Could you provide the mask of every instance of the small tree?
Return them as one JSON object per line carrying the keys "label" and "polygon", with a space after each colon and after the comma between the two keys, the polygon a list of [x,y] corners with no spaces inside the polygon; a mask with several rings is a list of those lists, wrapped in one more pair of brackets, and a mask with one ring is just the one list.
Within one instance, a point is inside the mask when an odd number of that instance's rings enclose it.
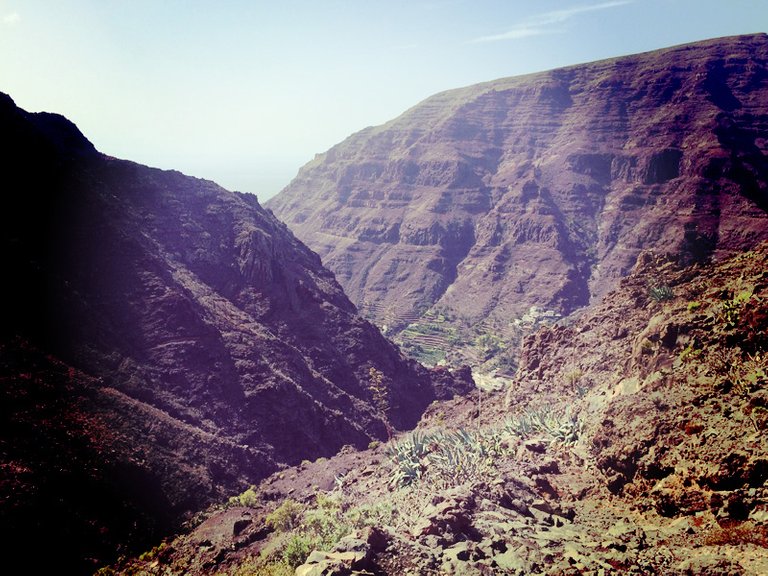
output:
{"label": "small tree", "polygon": [[392,440],[392,428],[389,420],[388,413],[390,409],[389,396],[389,391],[384,383],[384,374],[379,370],[372,366],[369,370],[369,389],[372,395],[373,405],[376,410],[383,419],[386,429],[388,440]]}

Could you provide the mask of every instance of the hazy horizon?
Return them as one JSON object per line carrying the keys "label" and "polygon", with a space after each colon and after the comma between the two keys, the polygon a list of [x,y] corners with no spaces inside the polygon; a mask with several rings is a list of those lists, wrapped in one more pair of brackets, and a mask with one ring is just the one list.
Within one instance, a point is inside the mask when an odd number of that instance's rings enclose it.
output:
{"label": "hazy horizon", "polygon": [[0,1],[0,88],[26,110],[59,112],[73,121],[102,153],[210,179],[230,189],[256,193],[262,201],[279,192],[306,162],[360,129],[388,121],[434,93],[461,86],[716,37],[760,32],[768,29],[768,4],[760,0],[737,0],[730,2],[682,0],[605,0],[520,2],[451,0],[396,1],[388,3],[331,0],[321,3],[300,0],[281,3],[239,0],[216,5],[198,1],[106,3],[89,0],[63,0],[52,5],[41,0]]}

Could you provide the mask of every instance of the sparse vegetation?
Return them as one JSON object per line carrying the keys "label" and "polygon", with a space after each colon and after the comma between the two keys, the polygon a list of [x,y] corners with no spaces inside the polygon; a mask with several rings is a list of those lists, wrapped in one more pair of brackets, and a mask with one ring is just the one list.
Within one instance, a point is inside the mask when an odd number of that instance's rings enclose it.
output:
{"label": "sparse vegetation", "polygon": [[[501,395],[484,389],[481,420],[478,394],[450,403],[433,402],[420,426],[435,426],[414,431],[386,445],[372,441],[373,453],[361,454],[361,467],[349,469],[349,460],[332,458],[321,482],[313,477],[323,466],[304,463],[263,493],[291,494],[297,500],[284,500],[266,519],[273,531],[257,544],[260,551],[228,576],[284,576],[292,573],[315,549],[339,553],[338,541],[353,532],[360,543],[376,532],[384,543],[373,551],[371,572],[404,573],[401,557],[421,573],[443,569],[457,558],[454,548],[474,561],[505,561],[505,551],[496,541],[536,540],[545,530],[555,552],[574,549],[582,556],[624,573],[644,561],[649,573],[661,573],[651,559],[661,545],[684,541],[697,546],[725,547],[764,546],[764,460],[758,451],[768,423],[768,355],[761,340],[747,342],[748,316],[763,296],[748,289],[750,279],[743,276],[722,287],[705,278],[692,287],[668,273],[679,294],[679,302],[658,308],[644,307],[621,328],[635,328],[605,347],[611,362],[594,366],[591,354],[561,354],[563,344],[573,337],[576,351],[586,350],[596,319],[574,320],[576,330],[553,331],[533,368],[526,362],[518,379],[509,388],[505,413]],[[632,530],[612,534],[605,507],[593,518],[595,499],[613,492],[615,508],[630,505]],[[374,393],[384,378],[370,369],[371,395],[379,410],[387,396]],[[648,286],[639,278],[624,302],[635,302]],[[711,445],[738,446],[743,436],[749,448],[721,454]],[[239,562],[237,546],[253,538],[255,530],[234,539],[233,563]],[[520,388],[530,382],[544,395],[540,400],[525,396]],[[542,563],[544,552],[535,544],[528,557]],[[257,494],[250,489],[230,501],[247,502]],[[570,487],[571,478],[584,469],[589,471]],[[331,486],[331,492],[321,492],[311,484]],[[609,543],[600,551],[590,543],[597,541]],[[626,560],[612,553],[627,548]],[[441,564],[431,566],[432,549]],[[461,422],[468,428],[445,430]],[[621,363],[631,351],[632,364]],[[456,572],[469,566],[459,562]],[[752,322],[760,328],[761,315]]]}
{"label": "sparse vegetation", "polygon": [[277,509],[267,516],[266,523],[275,530],[277,540],[275,544],[265,549],[260,555],[245,562],[234,572],[229,572],[227,576],[277,576],[292,575],[296,567],[304,563],[312,550],[329,550],[342,538],[356,529],[389,522],[393,514],[393,507],[387,503],[370,504],[353,507],[345,507],[341,497],[331,493],[319,493],[313,506],[304,506],[293,500],[285,500]]}
{"label": "sparse vegetation", "polygon": [[294,576],[295,569],[286,562],[281,560],[266,563],[262,558],[252,558],[243,562],[238,566],[226,572],[220,573],[216,576]]}
{"label": "sparse vegetation", "polygon": [[390,407],[389,396],[389,392],[384,382],[384,374],[379,370],[374,367],[369,367],[369,389],[371,393],[373,405],[379,414],[385,424],[388,440],[392,439],[392,428],[390,423],[388,414]]}
{"label": "sparse vegetation", "polygon": [[512,417],[507,420],[505,427],[510,433],[522,437],[527,437],[535,433],[548,435],[551,440],[567,445],[573,445],[578,441],[582,428],[581,420],[576,416],[569,407],[564,409],[556,408],[541,408],[529,411],[516,417]]}
{"label": "sparse vegetation", "polygon": [[230,497],[227,503],[230,506],[242,506],[253,507],[259,504],[259,497],[254,486],[251,486],[239,495]]}
{"label": "sparse vegetation", "polygon": [[148,562],[154,560],[162,551],[166,549],[167,546],[164,542],[154,547],[150,550],[143,553],[139,556],[139,560],[144,562]]}
{"label": "sparse vegetation", "polygon": [[768,381],[766,362],[760,353],[755,355],[749,355],[740,363],[731,366],[728,375],[733,386],[734,391],[742,397],[748,398],[759,389],[765,387]]}
{"label": "sparse vegetation", "polygon": [[749,417],[756,432],[760,432],[766,430],[768,427],[768,408],[761,406],[754,406],[749,412]]}
{"label": "sparse vegetation", "polygon": [[395,488],[407,487],[423,481],[433,486],[444,488],[483,477],[494,471],[500,459],[511,456],[510,448],[514,437],[524,438],[537,433],[547,435],[551,441],[567,445],[575,444],[581,432],[581,421],[568,409],[539,409],[507,420],[504,426],[469,431],[463,429],[447,432],[442,431],[427,433],[417,431],[389,447],[387,454],[391,460],[390,485]]}
{"label": "sparse vegetation", "polygon": [[574,389],[578,386],[579,382],[583,376],[583,372],[579,369],[575,369],[568,371],[565,375],[565,380],[569,387]]}
{"label": "sparse vegetation", "polygon": [[584,375],[581,369],[576,368],[565,373],[564,379],[568,387],[578,398],[582,398],[587,392],[589,388],[588,383],[581,381]]}
{"label": "sparse vegetation", "polygon": [[723,326],[727,330],[734,330],[738,325],[739,319],[745,304],[752,298],[752,290],[741,290],[735,297],[725,300],[720,307],[719,316]]}
{"label": "sparse vegetation", "polygon": [[708,353],[708,369],[717,382],[720,390],[724,392],[731,392],[743,398],[749,398],[758,390],[764,388],[768,385],[768,358],[765,353],[743,354],[739,348],[716,347]]}
{"label": "sparse vegetation", "polygon": [[441,487],[452,486],[477,475],[482,467],[493,467],[493,458],[503,455],[498,444],[490,440],[490,434],[474,431],[458,430],[450,432],[436,432],[428,434],[416,432],[392,446],[388,452],[393,464],[390,477],[390,485],[396,488],[406,487],[426,478],[433,485]]}
{"label": "sparse vegetation", "polygon": [[285,499],[279,507],[267,516],[265,521],[267,525],[277,532],[284,532],[292,530],[298,526],[302,517],[302,513],[303,507],[298,503],[291,499]]}
{"label": "sparse vegetation", "polygon": [[656,302],[661,302],[671,300],[674,298],[674,293],[671,287],[665,284],[659,285],[653,285],[649,286],[648,290],[648,294],[649,298]]}
{"label": "sparse vegetation", "polygon": [[680,352],[679,357],[680,362],[687,363],[692,361],[701,356],[702,350],[696,348],[695,342],[691,342],[689,345]]}
{"label": "sparse vegetation", "polygon": [[757,526],[753,523],[749,521],[745,522],[731,521],[710,531],[704,539],[705,545],[731,545],[736,546],[746,544],[752,544],[766,548],[768,548],[768,529],[764,526]]}
{"label": "sparse vegetation", "polygon": [[649,354],[653,352],[654,348],[654,343],[646,337],[641,343],[641,349],[642,353],[647,354]]}

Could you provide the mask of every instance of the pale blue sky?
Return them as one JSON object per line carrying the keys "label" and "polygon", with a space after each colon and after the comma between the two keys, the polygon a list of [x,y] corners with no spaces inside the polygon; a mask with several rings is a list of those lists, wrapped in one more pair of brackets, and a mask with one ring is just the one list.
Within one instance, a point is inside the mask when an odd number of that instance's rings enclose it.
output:
{"label": "pale blue sky", "polygon": [[262,200],[279,191],[305,162],[357,130],[387,121],[435,92],[479,82],[720,36],[768,30],[768,0],[273,0],[0,0],[0,91],[9,93],[23,109],[60,112],[75,121],[101,152],[214,180],[228,188],[257,193]]}

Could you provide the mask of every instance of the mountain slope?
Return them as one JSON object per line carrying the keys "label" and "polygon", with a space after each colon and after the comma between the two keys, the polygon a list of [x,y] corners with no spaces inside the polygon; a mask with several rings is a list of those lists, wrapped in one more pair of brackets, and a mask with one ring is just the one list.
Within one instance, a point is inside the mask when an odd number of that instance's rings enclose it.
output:
{"label": "mountain slope", "polygon": [[660,255],[645,251],[616,289],[568,323],[543,328],[525,338],[521,369],[506,391],[437,403],[425,415],[418,429],[382,449],[342,454],[323,462],[308,463],[271,477],[221,510],[213,511],[198,528],[158,549],[152,558],[124,563],[117,573],[252,574],[290,574],[297,563],[296,575],[365,573],[382,574],[524,574],[743,575],[758,576],[768,572],[768,339],[764,330],[768,316],[768,243],[718,263],[683,268]]}
{"label": "mountain slope", "polygon": [[[1,352],[4,397],[0,439],[3,545],[23,551],[34,544],[34,534],[44,533],[58,541],[62,555],[36,558],[76,572],[92,569],[88,556],[102,562],[124,547],[132,547],[166,532],[201,508],[287,464],[334,453],[347,444],[364,447],[374,438],[386,438],[387,426],[411,428],[434,397],[449,394],[454,381],[450,373],[430,372],[408,359],[372,325],[361,318],[321,261],[251,196],[229,192],[210,182],[103,156],[68,120],[53,114],[28,114],[3,95],[0,99],[0,123],[5,154],[0,160],[8,203],[0,219],[5,270]],[[374,379],[387,391],[387,407],[374,406]],[[60,531],[57,516],[67,516],[67,528]]]}
{"label": "mountain slope", "polygon": [[768,134],[768,37],[763,34],[720,39],[476,85],[435,95],[385,125],[364,129],[307,164],[289,186],[266,205],[318,253],[362,311],[393,334],[412,324],[400,337],[427,352],[450,345],[470,352],[469,359],[477,363],[507,347],[524,325],[569,313],[601,296],[629,271],[641,249],[650,248],[677,255],[684,263],[724,257],[768,237],[768,164],[765,157]]}

